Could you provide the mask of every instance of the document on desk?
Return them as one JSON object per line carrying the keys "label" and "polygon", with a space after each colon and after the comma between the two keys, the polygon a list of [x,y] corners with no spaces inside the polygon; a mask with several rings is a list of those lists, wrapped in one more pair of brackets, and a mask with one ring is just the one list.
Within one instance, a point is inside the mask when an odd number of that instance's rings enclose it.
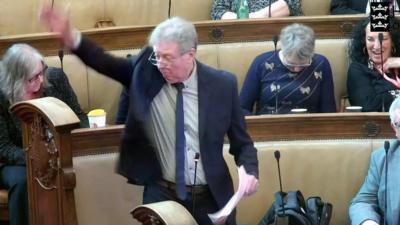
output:
{"label": "document on desk", "polygon": [[[226,220],[233,210],[237,205],[239,201],[243,198],[245,190],[246,185],[249,181],[245,180],[241,182],[239,182],[239,186],[238,189],[228,202],[222,209],[217,212],[212,214],[208,214],[209,217],[213,223],[213,224],[217,225],[224,224]],[[246,177],[247,179],[247,176],[240,176],[246,174],[246,172],[243,166],[243,165],[238,168],[239,177]]]}

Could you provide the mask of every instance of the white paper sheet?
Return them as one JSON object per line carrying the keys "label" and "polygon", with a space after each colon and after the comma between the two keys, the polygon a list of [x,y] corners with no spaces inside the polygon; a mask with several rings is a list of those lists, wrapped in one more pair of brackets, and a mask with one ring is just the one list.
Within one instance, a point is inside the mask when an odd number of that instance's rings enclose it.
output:
{"label": "white paper sheet", "polygon": [[217,212],[212,214],[208,214],[208,215],[211,220],[215,225],[219,225],[224,224],[227,218],[231,213],[238,203],[243,197],[245,193],[245,188],[247,185],[248,181],[248,177],[244,168],[243,165],[238,168],[239,177],[246,179],[241,181],[240,180],[238,189],[228,202],[222,209]]}

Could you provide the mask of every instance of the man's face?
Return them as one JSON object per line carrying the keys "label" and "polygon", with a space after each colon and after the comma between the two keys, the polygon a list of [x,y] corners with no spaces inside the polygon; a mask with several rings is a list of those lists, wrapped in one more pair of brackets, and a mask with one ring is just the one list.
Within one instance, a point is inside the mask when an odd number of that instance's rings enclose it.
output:
{"label": "man's face", "polygon": [[161,42],[153,45],[154,51],[154,57],[156,61],[156,65],[161,73],[168,83],[175,83],[185,81],[189,76],[193,68],[193,63],[195,55],[195,49],[193,48],[187,52],[182,53],[177,43],[173,42]]}

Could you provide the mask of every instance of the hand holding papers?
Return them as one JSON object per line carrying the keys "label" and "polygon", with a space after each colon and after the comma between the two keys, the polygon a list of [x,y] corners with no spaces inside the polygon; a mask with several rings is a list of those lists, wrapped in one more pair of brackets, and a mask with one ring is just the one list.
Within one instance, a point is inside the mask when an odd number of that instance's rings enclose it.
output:
{"label": "hand holding papers", "polygon": [[238,167],[239,181],[239,186],[237,191],[223,208],[217,212],[212,214],[208,214],[211,220],[214,224],[219,225],[224,224],[227,218],[231,213],[238,203],[243,197],[246,197],[256,192],[258,185],[258,180],[255,176],[247,174],[243,166]]}

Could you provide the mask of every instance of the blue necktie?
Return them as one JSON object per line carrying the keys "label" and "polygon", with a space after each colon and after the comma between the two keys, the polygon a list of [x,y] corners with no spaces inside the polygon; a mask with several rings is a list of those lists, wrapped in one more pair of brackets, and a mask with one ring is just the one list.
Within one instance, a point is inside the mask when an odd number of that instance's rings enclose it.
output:
{"label": "blue necktie", "polygon": [[176,179],[176,192],[178,199],[185,200],[187,195],[186,191],[185,176],[184,172],[185,168],[185,145],[184,124],[184,120],[183,99],[182,90],[184,87],[184,83],[177,83],[173,84],[176,88],[178,92],[176,100],[176,135],[176,169],[175,173]]}

